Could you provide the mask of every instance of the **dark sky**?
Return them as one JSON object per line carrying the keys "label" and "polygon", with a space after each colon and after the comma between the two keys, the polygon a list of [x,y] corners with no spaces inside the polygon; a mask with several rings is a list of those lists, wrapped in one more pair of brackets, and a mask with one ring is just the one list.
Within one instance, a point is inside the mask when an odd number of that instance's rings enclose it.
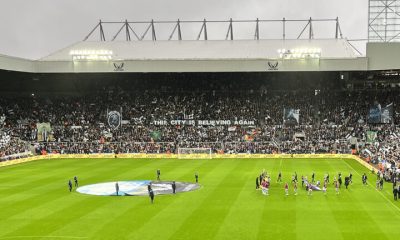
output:
{"label": "dark sky", "polygon": [[[228,0],[98,0],[0,0],[0,53],[13,56],[34,59],[40,58],[83,39],[96,24],[101,19],[105,21],[118,21],[127,19],[131,21],[156,20],[201,20],[205,18],[210,20],[245,19],[280,19],[284,17],[288,19],[328,18],[339,18],[344,37],[351,39],[367,37],[368,0],[362,0]],[[334,35],[334,23],[324,25],[315,23],[314,30],[315,37],[327,38]],[[239,37],[253,38],[254,32],[254,25],[239,24],[234,26],[235,34]],[[274,24],[263,26],[261,36],[267,38],[277,38],[281,33],[281,25]],[[219,39],[224,39],[228,25],[216,24],[209,27],[210,38]],[[200,25],[189,24],[182,27],[185,39],[195,39],[200,29]],[[156,28],[159,39],[167,39],[174,25],[163,25]],[[297,37],[303,26],[294,24],[288,27],[288,36]],[[114,27],[105,28],[108,40],[112,37],[118,29]],[[134,26],[140,35],[144,32],[145,26]]]}

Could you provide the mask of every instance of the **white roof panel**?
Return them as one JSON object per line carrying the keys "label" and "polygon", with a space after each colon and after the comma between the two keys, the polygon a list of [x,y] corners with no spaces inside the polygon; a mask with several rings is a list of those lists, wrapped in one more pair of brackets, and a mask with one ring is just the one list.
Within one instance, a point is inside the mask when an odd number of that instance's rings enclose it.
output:
{"label": "white roof panel", "polygon": [[114,41],[96,42],[84,41],[65,48],[39,60],[40,61],[73,61],[69,51],[76,50],[80,51],[89,50],[107,50],[113,52],[113,60],[208,60],[231,59],[275,59],[279,58],[278,49],[286,49],[317,48],[321,49],[321,58],[354,58],[358,57],[346,39],[319,39],[317,40],[311,39],[299,40],[229,40],[223,41],[219,40],[179,41]]}

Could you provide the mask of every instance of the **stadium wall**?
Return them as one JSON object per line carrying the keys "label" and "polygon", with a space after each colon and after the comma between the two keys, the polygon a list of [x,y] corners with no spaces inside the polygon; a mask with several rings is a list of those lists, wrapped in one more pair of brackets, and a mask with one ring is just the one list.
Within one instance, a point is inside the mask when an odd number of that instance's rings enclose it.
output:
{"label": "stadium wall", "polygon": [[367,52],[366,50],[368,61],[368,70],[383,70],[400,69],[400,42],[390,42],[388,43],[368,43],[367,46]]}
{"label": "stadium wall", "polygon": [[66,62],[40,61],[35,63],[35,71],[39,73],[72,73],[117,72],[277,72],[281,71],[286,72],[313,71],[366,71],[368,62],[366,58],[353,58],[351,59],[310,59],[292,60],[270,59],[234,59],[228,60],[224,59],[218,60],[134,60],[118,61],[96,62]]}

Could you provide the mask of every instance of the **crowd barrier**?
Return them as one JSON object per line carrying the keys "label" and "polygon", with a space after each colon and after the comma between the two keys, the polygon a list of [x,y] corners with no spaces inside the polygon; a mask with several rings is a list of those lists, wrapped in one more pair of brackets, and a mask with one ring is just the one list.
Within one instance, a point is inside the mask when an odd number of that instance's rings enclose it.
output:
{"label": "crowd barrier", "polygon": [[[120,154],[55,154],[41,155],[24,158],[17,159],[0,162],[0,167],[18,164],[37,160],[50,159],[70,159],[74,158],[79,159],[88,159],[111,158],[135,158],[158,159],[177,159],[179,154],[156,154],[134,153],[130,154],[126,153]],[[232,159],[255,158],[261,159],[262,158],[268,159],[277,158],[285,159],[290,158],[297,158],[320,159],[328,158],[331,159],[341,159],[346,158],[355,160],[370,170],[378,171],[377,169],[366,162],[357,156],[349,154],[212,154],[212,158],[217,159]],[[199,159],[210,158],[210,154],[185,154],[185,156],[179,156],[179,158],[188,159]]]}

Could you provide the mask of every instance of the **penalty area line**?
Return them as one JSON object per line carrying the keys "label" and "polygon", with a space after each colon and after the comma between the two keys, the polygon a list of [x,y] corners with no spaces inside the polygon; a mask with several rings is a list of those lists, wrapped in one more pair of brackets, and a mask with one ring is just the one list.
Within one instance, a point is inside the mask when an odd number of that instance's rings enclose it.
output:
{"label": "penalty area line", "polygon": [[[379,191],[376,189],[375,189],[381,196],[393,206],[399,211],[400,211],[400,208],[396,205],[389,199],[380,191]],[[341,158],[346,164],[347,165],[352,169],[354,170],[354,172],[360,176],[363,176],[360,173],[349,164],[344,160]],[[374,189],[369,183],[367,186],[373,189]]]}

